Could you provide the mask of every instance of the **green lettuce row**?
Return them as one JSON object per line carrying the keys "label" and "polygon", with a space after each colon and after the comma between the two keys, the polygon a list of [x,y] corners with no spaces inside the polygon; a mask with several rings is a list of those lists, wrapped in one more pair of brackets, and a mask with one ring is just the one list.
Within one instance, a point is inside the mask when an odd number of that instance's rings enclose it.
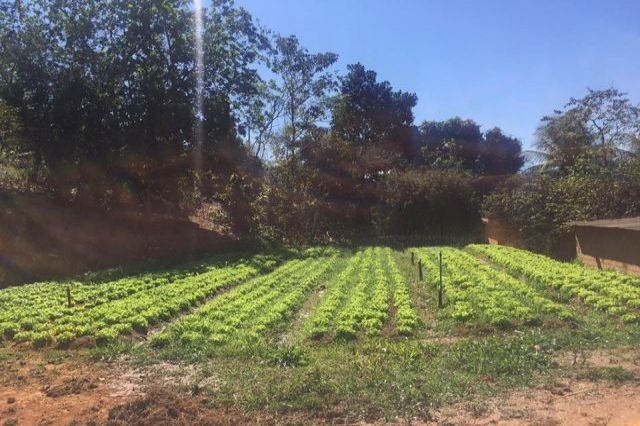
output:
{"label": "green lettuce row", "polygon": [[495,326],[507,326],[519,323],[529,323],[540,322],[542,314],[553,314],[565,318],[571,318],[571,312],[561,305],[547,299],[525,284],[504,273],[494,270],[463,251],[447,247],[442,248],[418,249],[419,256],[431,271],[433,283],[439,280],[439,270],[437,263],[438,251],[442,250],[443,254],[445,294],[454,305],[449,314],[458,321],[481,320]]}
{"label": "green lettuce row", "polygon": [[362,262],[355,286],[352,288],[350,296],[338,315],[335,331],[337,337],[354,338],[361,327],[361,321],[365,318],[367,303],[370,297],[372,284],[374,281],[372,274],[375,260],[373,248],[367,248],[364,254],[364,258]]}
{"label": "green lettuce row", "polygon": [[640,318],[637,313],[640,308],[640,289],[636,284],[636,280],[618,273],[608,271],[604,272],[589,269],[579,265],[560,262],[537,254],[505,246],[489,245],[472,245],[468,247],[472,252],[485,256],[493,262],[505,268],[513,274],[522,274],[536,284],[557,289],[568,297],[580,297],[586,304],[620,317],[625,322],[637,322]]}
{"label": "green lettuce row", "polygon": [[413,333],[420,323],[420,319],[411,301],[410,295],[405,278],[399,269],[392,255],[392,249],[385,248],[386,264],[389,276],[389,280],[393,295],[393,302],[396,308],[395,320],[397,329],[400,334],[409,335]]}
{"label": "green lettuce row", "polygon": [[[8,322],[25,323],[21,330],[28,331],[33,329],[32,325],[72,315],[95,306],[168,284],[172,282],[192,275],[197,272],[205,272],[223,264],[238,255],[222,255],[210,259],[215,264],[192,264],[188,267],[155,273],[139,274],[104,283],[81,282],[77,281],[37,283],[19,287],[10,288],[0,292],[0,323]],[[68,308],[67,289],[71,290],[72,306]]]}
{"label": "green lettuce row", "polygon": [[357,279],[359,273],[359,269],[364,257],[365,252],[361,250],[357,252],[349,259],[345,268],[335,279],[330,282],[327,290],[309,318],[305,322],[303,326],[303,331],[304,335],[316,338],[329,334],[337,313],[346,300],[347,295]]}
{"label": "green lettuce row", "polygon": [[390,284],[384,267],[383,269],[384,253],[383,248],[375,247],[374,252],[375,260],[370,271],[370,275],[373,285],[371,292],[371,296],[367,304],[365,305],[364,316],[361,322],[363,330],[369,335],[378,335],[380,332],[388,316],[389,310]]}
{"label": "green lettuce row", "polygon": [[[107,343],[121,335],[134,331],[145,332],[150,324],[169,319],[173,316],[201,302],[219,290],[241,282],[260,273],[264,267],[271,267],[271,259],[259,256],[224,268],[212,269],[208,272],[186,278],[141,292],[135,293],[127,297],[98,305],[52,321],[35,324],[32,329],[15,333],[13,339],[18,342],[31,341],[35,346],[37,341],[45,339],[50,343],[55,342],[63,346],[81,336],[94,336],[98,343]],[[0,326],[6,329],[6,323]]]}
{"label": "green lettuce row", "polygon": [[190,345],[214,344],[227,341],[230,337],[239,333],[256,338],[276,323],[289,317],[305,298],[309,290],[317,283],[318,279],[331,265],[332,259],[315,258],[311,259],[291,261],[267,275],[253,280],[235,289],[215,300],[205,305],[195,313],[184,318],[173,324],[164,332],[153,339],[153,345],[160,346],[173,342]]}

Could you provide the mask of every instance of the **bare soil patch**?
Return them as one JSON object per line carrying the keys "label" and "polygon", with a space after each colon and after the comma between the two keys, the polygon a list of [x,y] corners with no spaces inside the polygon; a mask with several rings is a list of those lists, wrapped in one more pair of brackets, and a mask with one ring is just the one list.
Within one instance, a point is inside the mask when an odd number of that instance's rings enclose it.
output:
{"label": "bare soil patch", "polygon": [[615,385],[582,381],[571,381],[566,383],[560,383],[556,386],[516,392],[499,398],[471,403],[467,402],[453,405],[440,410],[434,417],[436,421],[432,424],[445,425],[567,425],[586,426],[605,425],[634,426],[640,424],[640,385],[636,383],[627,385]]}
{"label": "bare soil patch", "polygon": [[121,364],[110,364],[99,362],[92,362],[73,356],[62,359],[48,358],[45,354],[32,352],[10,353],[9,358],[0,364],[0,417],[2,424],[33,425],[100,424],[106,421],[111,408],[142,394],[143,381],[141,377],[131,374],[131,367],[125,363]]}
{"label": "bare soil patch", "polygon": [[[532,389],[521,390],[507,394],[499,398],[493,398],[480,401],[464,402],[443,408],[434,416],[436,425],[561,425],[591,426],[602,425],[635,426],[640,424],[640,348],[624,347],[608,350],[598,350],[585,353],[565,353],[556,359],[563,367],[575,369],[575,373],[566,378],[560,378],[554,382],[544,384]],[[624,384],[609,380],[590,380],[587,373],[589,368],[617,368],[617,366],[634,375],[636,379]]]}

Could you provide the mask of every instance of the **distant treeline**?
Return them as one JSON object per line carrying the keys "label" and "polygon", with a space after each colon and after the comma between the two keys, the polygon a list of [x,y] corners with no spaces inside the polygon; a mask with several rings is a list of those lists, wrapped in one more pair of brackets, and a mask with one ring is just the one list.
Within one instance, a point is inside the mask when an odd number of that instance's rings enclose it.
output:
{"label": "distant treeline", "polygon": [[[28,0],[19,2],[0,0],[0,176],[5,185],[42,190],[65,202],[117,208],[123,206],[184,215],[210,201],[223,204],[237,234],[247,237],[291,241],[333,240],[404,234],[467,232],[479,223],[483,199],[525,165],[520,141],[495,128],[484,131],[473,120],[457,118],[416,124],[412,111],[418,101],[415,94],[399,91],[361,64],[349,65],[343,73],[335,71],[336,53],[309,53],[294,36],[283,37],[259,25],[248,12],[228,0],[214,0],[202,19],[203,68],[196,61],[194,14],[191,1]],[[638,111],[623,94],[613,90],[591,92],[540,124],[542,166],[533,174],[558,177],[572,172],[575,163],[594,145],[608,149],[605,165],[619,164],[618,158],[631,158],[638,134]],[[617,124],[601,127],[599,111],[615,108]],[[197,109],[197,73],[202,75],[202,111]],[[498,215],[511,215],[495,207],[497,197],[485,211]]]}

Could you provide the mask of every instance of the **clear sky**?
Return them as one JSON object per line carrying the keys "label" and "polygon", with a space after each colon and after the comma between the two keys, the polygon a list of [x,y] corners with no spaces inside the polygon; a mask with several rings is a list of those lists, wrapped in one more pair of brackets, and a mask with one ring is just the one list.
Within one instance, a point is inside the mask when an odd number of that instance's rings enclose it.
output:
{"label": "clear sky", "polygon": [[571,96],[582,96],[588,88],[605,88],[612,85],[628,93],[634,102],[640,101],[640,0],[314,0],[236,0],[237,4],[244,7],[265,26],[283,35],[295,34],[311,52],[332,51],[340,55],[337,69],[344,74],[347,64],[359,62],[378,73],[379,79],[389,80],[394,88],[417,93],[419,100],[414,112],[416,121],[445,119],[456,115],[476,120],[484,130],[497,126],[522,140],[527,148],[534,142],[534,132],[541,116],[563,106]]}

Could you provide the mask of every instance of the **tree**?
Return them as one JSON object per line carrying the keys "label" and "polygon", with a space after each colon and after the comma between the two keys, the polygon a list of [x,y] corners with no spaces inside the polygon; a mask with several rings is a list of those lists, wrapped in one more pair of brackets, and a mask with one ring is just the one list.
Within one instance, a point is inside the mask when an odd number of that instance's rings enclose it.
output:
{"label": "tree", "polygon": [[578,99],[572,97],[565,107],[566,113],[585,124],[594,139],[594,143],[603,146],[609,145],[619,148],[627,148],[636,143],[640,138],[640,105],[634,106],[628,98],[626,93],[621,92],[614,88],[609,88],[604,90],[596,90],[588,89],[587,95]]}
{"label": "tree", "polygon": [[423,149],[427,165],[437,165],[445,159],[447,164],[456,164],[464,170],[476,170],[478,157],[480,153],[483,140],[483,136],[479,125],[469,119],[464,120],[459,117],[455,117],[442,122],[426,121],[421,124],[419,128],[421,139],[420,143]]}
{"label": "tree", "polygon": [[485,132],[478,160],[478,169],[485,175],[504,175],[517,173],[524,164],[524,160],[521,154],[521,143],[518,139],[504,135],[500,129],[496,127]]}
{"label": "tree", "polygon": [[537,141],[536,145],[543,155],[544,160],[544,170],[550,170],[557,169],[562,173],[572,166],[575,161],[586,149],[592,145],[593,139],[592,135],[585,123],[572,113],[564,113],[557,111],[553,116],[547,116],[543,117],[541,126],[539,126],[536,132]]}
{"label": "tree", "polygon": [[503,175],[516,173],[522,166],[524,161],[521,154],[521,143],[518,139],[504,135],[500,129],[496,127],[482,134],[479,125],[472,120],[457,117],[442,121],[424,121],[419,128],[419,142],[423,156],[417,163],[432,169],[449,170],[456,170],[471,172],[481,175]]}
{"label": "tree", "polygon": [[340,80],[340,92],[333,104],[331,129],[335,136],[346,141],[350,141],[361,149],[374,146],[382,146],[392,153],[406,155],[409,151],[408,128],[412,126],[414,117],[412,110],[417,102],[417,95],[394,90],[388,81],[378,82],[376,71],[366,70],[364,66],[358,63],[348,66],[349,73]]}
{"label": "tree", "polygon": [[607,157],[608,153],[634,149],[640,146],[640,105],[635,106],[631,103],[626,94],[613,88],[602,90],[596,90],[588,89],[588,94],[581,98],[571,98],[562,110],[556,110],[553,115],[542,117],[542,123],[537,131],[538,141],[537,145],[540,150],[547,155],[546,168],[555,168],[563,173],[571,166],[580,155],[596,146],[607,148],[599,150],[605,161],[615,160],[616,155]]}
{"label": "tree", "polygon": [[[254,66],[268,50],[268,38],[245,10],[235,7],[231,0],[215,0],[203,14],[204,86],[204,108],[201,118],[195,107],[196,88],[195,79],[196,67],[192,2],[187,0],[153,0],[101,2],[96,0],[0,1],[0,98],[16,111],[24,128],[23,149],[32,153],[35,167],[45,169],[46,185],[58,197],[67,199],[80,197],[103,203],[129,203],[172,210],[181,209],[193,194],[196,180],[205,178],[210,181],[201,186],[208,197],[224,192],[223,185],[250,163],[237,133],[242,113],[259,93],[263,83]],[[205,137],[199,150],[194,130],[201,121]]]}
{"label": "tree", "polygon": [[327,95],[335,86],[334,76],[327,70],[339,59],[336,54],[329,52],[312,54],[300,45],[298,40],[295,36],[283,37],[278,35],[275,39],[275,47],[270,62],[272,71],[278,76],[279,83],[275,89],[278,96],[273,99],[272,110],[281,112],[285,119],[285,134],[286,150],[291,160],[295,158],[296,152],[299,148],[299,142],[319,119],[325,116]]}

